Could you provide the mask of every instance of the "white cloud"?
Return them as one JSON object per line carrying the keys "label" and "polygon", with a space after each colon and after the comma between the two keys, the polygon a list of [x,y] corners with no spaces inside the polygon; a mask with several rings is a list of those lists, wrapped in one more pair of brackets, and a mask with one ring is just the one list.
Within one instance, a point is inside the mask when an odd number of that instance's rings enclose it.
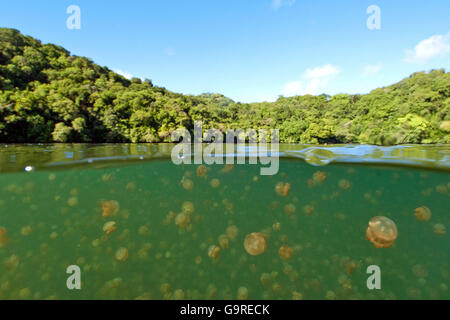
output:
{"label": "white cloud", "polygon": [[383,65],[382,63],[377,63],[379,64],[372,65],[368,65],[364,67],[363,72],[363,76],[367,76],[376,74],[377,73],[382,69]]}
{"label": "white cloud", "polygon": [[314,68],[310,68],[306,70],[302,76],[302,80],[298,81],[294,81],[286,84],[283,90],[283,95],[286,96],[304,95],[306,94],[317,95],[323,93],[326,87],[330,80],[336,76],[341,72],[339,68],[330,64],[327,64],[322,66]]}
{"label": "white cloud", "polygon": [[307,79],[322,78],[331,77],[339,74],[340,72],[339,68],[336,67],[330,64],[326,65],[310,69],[311,68],[307,69],[304,75]]}
{"label": "white cloud", "polygon": [[446,35],[434,35],[418,43],[413,50],[406,50],[406,55],[405,62],[416,63],[425,62],[430,59],[440,56],[445,56],[450,53],[450,31]]}
{"label": "white cloud", "polygon": [[129,73],[123,71],[119,69],[113,69],[114,72],[120,75],[121,75],[126,78],[130,80],[131,79],[133,78],[133,75]]}
{"label": "white cloud", "polygon": [[297,1],[295,0],[272,0],[272,7],[274,10],[278,10],[280,7],[285,6],[291,6]]}

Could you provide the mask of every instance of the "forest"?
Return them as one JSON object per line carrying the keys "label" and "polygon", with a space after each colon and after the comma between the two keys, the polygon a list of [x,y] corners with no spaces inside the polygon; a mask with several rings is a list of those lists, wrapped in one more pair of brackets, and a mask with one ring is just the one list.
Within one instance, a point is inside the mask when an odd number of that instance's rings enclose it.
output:
{"label": "forest", "polygon": [[415,73],[395,84],[374,90],[364,95],[339,94],[331,96],[325,94],[314,96],[279,97],[276,102],[250,103],[236,102],[220,94],[210,93],[195,96],[176,93],[153,85],[151,80],[135,78],[129,80],[105,67],[101,67],[87,58],[72,55],[62,47],[52,44],[45,44],[14,29],[0,28],[0,143],[105,142],[142,142],[146,143],[171,142],[171,133],[178,128],[185,128],[192,131],[195,121],[202,121],[204,129],[215,128],[224,132],[228,129],[280,129],[280,142],[312,144],[351,143],[385,145],[412,144],[450,144],[450,74],[443,69]]}

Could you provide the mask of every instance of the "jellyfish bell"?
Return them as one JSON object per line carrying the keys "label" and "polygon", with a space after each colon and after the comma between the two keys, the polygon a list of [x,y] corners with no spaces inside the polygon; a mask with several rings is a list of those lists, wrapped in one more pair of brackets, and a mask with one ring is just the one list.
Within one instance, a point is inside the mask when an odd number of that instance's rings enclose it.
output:
{"label": "jellyfish bell", "polygon": [[227,227],[226,232],[227,237],[231,239],[231,240],[235,240],[237,238],[238,234],[238,229],[235,225],[231,225]]}
{"label": "jellyfish bell", "polygon": [[279,256],[283,259],[286,260],[290,259],[293,253],[293,249],[290,246],[286,245],[282,245],[279,249],[278,254],[279,252]]}
{"label": "jellyfish bell", "polygon": [[105,217],[113,216],[118,212],[120,207],[118,202],[114,200],[102,200],[101,203],[102,215]]}
{"label": "jellyfish bell", "polygon": [[378,216],[373,218],[369,221],[369,225],[366,232],[366,236],[367,240],[371,241],[376,248],[387,248],[393,245],[398,235],[396,224],[390,219],[386,217],[382,216]]}
{"label": "jellyfish bell", "polygon": [[128,256],[129,254],[127,249],[123,247],[121,247],[116,251],[115,256],[116,260],[122,262],[128,259]]}
{"label": "jellyfish bell", "polygon": [[290,187],[291,187],[289,183],[280,182],[276,185],[275,189],[278,195],[283,196],[287,196],[289,195]]}
{"label": "jellyfish bell", "polygon": [[262,254],[266,249],[266,242],[262,233],[252,233],[247,235],[244,241],[244,247],[247,252],[251,255],[256,256]]}
{"label": "jellyfish bell", "polygon": [[431,211],[428,207],[424,206],[423,206],[416,208],[414,214],[418,220],[423,221],[429,221],[431,217]]}
{"label": "jellyfish bell", "polygon": [[440,235],[445,235],[446,233],[446,229],[445,225],[441,224],[436,224],[433,226],[434,232],[435,234]]}
{"label": "jellyfish bell", "polygon": [[215,245],[211,245],[208,249],[208,256],[213,259],[217,259],[219,254],[221,250],[220,247],[219,247]]}
{"label": "jellyfish bell", "polygon": [[116,222],[114,221],[110,221],[106,223],[105,223],[103,227],[103,231],[108,235],[115,231],[116,231]]}

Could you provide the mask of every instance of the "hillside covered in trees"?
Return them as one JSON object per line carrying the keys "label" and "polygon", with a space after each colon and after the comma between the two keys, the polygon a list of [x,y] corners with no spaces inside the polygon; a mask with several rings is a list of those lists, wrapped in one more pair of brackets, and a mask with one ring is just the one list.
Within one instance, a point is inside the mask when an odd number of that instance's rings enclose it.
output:
{"label": "hillside covered in trees", "polygon": [[142,81],[136,78],[129,80],[106,68],[97,65],[87,58],[72,55],[62,47],[51,44],[45,44],[14,29],[0,28],[0,143],[27,142],[170,142],[170,133],[177,128],[184,127],[192,131],[194,121],[202,120],[204,129],[217,128],[222,130],[240,128],[244,129],[255,128],[280,129],[280,141],[302,143],[363,143],[385,145],[413,143],[450,143],[450,74],[442,70],[416,73],[396,84],[375,90],[365,95],[351,95],[347,94],[311,96],[281,97],[274,103],[238,103],[219,94],[206,94],[195,96],[178,94],[153,85],[150,80]]}

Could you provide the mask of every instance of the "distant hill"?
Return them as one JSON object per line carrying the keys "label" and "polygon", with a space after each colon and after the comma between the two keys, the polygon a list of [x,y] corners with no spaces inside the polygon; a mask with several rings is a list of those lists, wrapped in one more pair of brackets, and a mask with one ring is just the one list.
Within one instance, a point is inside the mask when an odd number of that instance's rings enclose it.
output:
{"label": "distant hill", "polygon": [[128,79],[83,57],[73,56],[61,46],[45,44],[14,29],[0,28],[0,142],[170,142],[170,133],[181,126],[192,130],[194,120],[203,120],[203,128],[243,128],[279,128],[281,142],[318,143],[365,143],[387,145],[407,143],[450,143],[450,73],[440,70],[416,73],[394,85],[377,89],[366,95],[350,95],[346,94],[313,96],[281,97],[274,103],[237,103],[219,94],[204,94],[196,96],[178,94],[153,85],[150,80]]}

